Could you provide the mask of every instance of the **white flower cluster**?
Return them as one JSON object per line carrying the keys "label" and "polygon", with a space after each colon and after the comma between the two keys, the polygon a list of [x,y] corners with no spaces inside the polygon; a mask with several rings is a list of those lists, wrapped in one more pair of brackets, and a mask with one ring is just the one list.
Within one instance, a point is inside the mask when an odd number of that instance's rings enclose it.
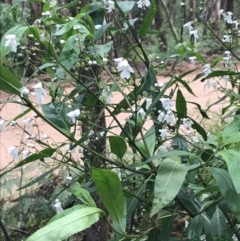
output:
{"label": "white flower cluster", "polygon": [[190,22],[192,21],[188,22],[182,26],[189,28],[187,29],[189,29],[189,33],[191,37],[192,35],[194,38],[194,43],[196,43],[198,38],[199,38],[198,34],[198,30],[194,29],[192,26],[192,22]]}

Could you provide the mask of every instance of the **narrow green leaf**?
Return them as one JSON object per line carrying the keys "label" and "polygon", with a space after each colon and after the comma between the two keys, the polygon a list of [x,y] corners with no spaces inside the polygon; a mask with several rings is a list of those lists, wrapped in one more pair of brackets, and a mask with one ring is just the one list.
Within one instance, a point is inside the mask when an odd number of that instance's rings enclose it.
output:
{"label": "narrow green leaf", "polygon": [[17,191],[20,190],[24,189],[33,185],[36,183],[37,183],[44,178],[45,178],[51,173],[59,167],[58,165],[57,167],[53,168],[48,171],[44,173],[38,177],[34,179],[25,185],[18,189],[17,190]]}
{"label": "narrow green leaf", "polygon": [[159,166],[155,182],[154,193],[154,198],[152,208],[150,214],[151,217],[159,211],[166,206],[175,198],[179,191],[181,187],[186,175],[188,170],[187,167],[169,158],[167,158]]}
{"label": "narrow green leaf", "polygon": [[147,183],[143,183],[140,187],[138,187],[135,193],[133,194],[135,194],[130,200],[128,203],[127,208],[127,220],[129,220],[130,219],[138,204],[139,203],[139,199],[137,197],[141,198],[144,190],[145,190],[146,184]]}
{"label": "narrow green leaf", "polygon": [[147,32],[149,30],[153,20],[154,19],[157,12],[158,7],[156,2],[155,1],[151,1],[151,5],[149,10],[142,23],[139,30],[139,36],[142,38]]}
{"label": "narrow green leaf", "polygon": [[194,124],[193,123],[192,128],[196,130],[203,138],[206,142],[207,138],[207,134],[205,130],[201,127],[202,126],[197,123],[199,122],[194,121],[196,120],[191,119]]}
{"label": "narrow green leaf", "polygon": [[187,233],[188,231],[188,236],[189,240],[198,240],[198,238],[202,235],[202,231],[204,226],[204,221],[202,216],[200,215],[195,216],[193,219],[192,218],[189,225],[188,228]]}
{"label": "narrow green leaf", "polygon": [[123,157],[127,150],[127,146],[123,138],[122,138],[118,136],[109,136],[109,139],[111,151],[113,153],[114,153],[121,161]]}
{"label": "narrow green leaf", "polygon": [[94,168],[92,172],[92,179],[94,180],[98,194],[105,207],[115,222],[119,225],[121,225],[122,220],[124,211],[124,203],[123,192],[122,188],[121,183],[116,173],[110,171],[105,169],[98,169]]}
{"label": "narrow green leaf", "polygon": [[[195,96],[196,96],[192,90],[191,88],[186,81],[182,79],[183,77],[182,75],[181,78],[179,78],[175,76],[174,78],[184,86],[188,91],[190,93]],[[194,69],[193,71],[195,71]]]}
{"label": "narrow green leaf", "polygon": [[86,206],[84,205],[76,205],[70,208],[68,208],[57,214],[50,219],[47,224],[53,223],[52,222],[57,220],[73,212],[74,211],[78,210],[82,208],[86,208]]}
{"label": "narrow green leaf", "polygon": [[81,207],[77,210],[73,211],[65,216],[50,223],[45,226],[37,231],[26,240],[29,241],[47,241],[45,240],[57,241],[64,240],[68,238],[74,234],[82,231],[89,227],[93,224],[99,220],[100,214],[103,211],[95,207],[87,207],[83,208]]}
{"label": "narrow green leaf", "polygon": [[154,153],[156,141],[156,134],[155,127],[153,124],[152,127],[146,132],[145,137],[144,135],[146,145],[148,149],[148,150],[147,154],[149,151],[149,153],[151,157]]}
{"label": "narrow green leaf", "polygon": [[211,223],[211,232],[212,238],[216,238],[216,237],[220,239],[227,234],[226,225],[226,220],[225,216],[221,210],[217,207],[215,212],[212,218]]}
{"label": "narrow green leaf", "polygon": [[240,183],[239,179],[240,171],[240,155],[239,151],[233,150],[234,149],[230,149],[228,150],[223,150],[218,153],[223,157],[223,159],[226,161],[229,173],[233,182],[235,189],[239,195],[240,193]]}
{"label": "narrow green leaf", "polygon": [[199,157],[194,154],[190,152],[185,151],[181,151],[173,150],[174,151],[164,152],[160,153],[153,156],[148,159],[144,162],[142,163],[146,164],[147,163],[161,158],[175,156],[191,156],[196,158],[199,159]]}
{"label": "narrow green leaf", "polygon": [[75,184],[73,184],[72,186],[71,184],[71,189],[73,194],[79,199],[83,202],[82,203],[88,206],[92,207],[96,207],[96,205],[94,201],[87,190]]}
{"label": "narrow green leaf", "polygon": [[46,148],[46,149],[39,151],[41,152],[35,153],[29,156],[23,160],[18,163],[13,169],[15,169],[19,167],[23,166],[29,163],[37,160],[44,159],[44,158],[52,156],[53,154],[56,150],[57,149],[50,148]]}
{"label": "narrow green leaf", "polygon": [[178,89],[177,94],[176,103],[176,107],[178,118],[182,118],[186,117],[187,113],[187,107],[185,99],[180,89]]}
{"label": "narrow green leaf", "polygon": [[8,69],[2,66],[0,66],[0,90],[11,94],[15,94],[20,95],[20,89],[22,86],[22,85],[17,77]]}
{"label": "narrow green leaf", "polygon": [[240,221],[240,194],[237,194],[236,190],[235,189],[230,176],[228,172],[225,170],[217,168],[213,168],[211,171],[219,187],[221,193],[227,203],[229,207],[235,215],[238,220]]}

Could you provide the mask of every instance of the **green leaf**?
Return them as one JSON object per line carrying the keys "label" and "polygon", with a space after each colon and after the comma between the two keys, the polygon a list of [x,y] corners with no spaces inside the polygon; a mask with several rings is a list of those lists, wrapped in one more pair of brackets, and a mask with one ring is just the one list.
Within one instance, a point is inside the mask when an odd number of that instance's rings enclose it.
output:
{"label": "green leaf", "polygon": [[42,109],[45,116],[58,127],[69,132],[70,130],[70,119],[67,115],[68,112],[70,111],[68,107],[63,103],[58,105],[53,103],[48,103],[50,104],[42,104]]}
{"label": "green leaf", "polygon": [[22,86],[22,85],[16,76],[8,69],[2,66],[0,66],[0,90],[11,94],[15,94],[20,95],[20,89]]}
{"label": "green leaf", "polygon": [[112,24],[112,22],[109,23],[104,25],[99,29],[96,30],[94,36],[94,41],[96,41],[102,37],[104,33],[108,30],[109,26],[113,25]]}
{"label": "green leaf", "polygon": [[132,10],[135,4],[135,1],[126,1],[128,2],[124,1],[117,1],[117,3],[121,10],[126,14]]}
{"label": "green leaf", "polygon": [[235,189],[230,176],[228,172],[225,170],[217,168],[213,168],[211,171],[219,187],[221,193],[228,205],[231,210],[235,215],[238,220],[240,221],[240,194],[237,193]]}
{"label": "green leaf", "polygon": [[180,89],[178,89],[177,94],[176,103],[176,107],[178,118],[182,118],[186,117],[187,113],[187,107],[185,99]]}
{"label": "green leaf", "polygon": [[144,137],[146,145],[148,149],[148,151],[151,157],[154,153],[156,141],[156,134],[155,127],[153,124],[152,126],[146,133]]}
{"label": "green leaf", "polygon": [[217,207],[215,213],[213,215],[211,222],[211,232],[212,238],[216,238],[216,237],[220,239],[227,234],[226,225],[226,220],[225,216],[221,210]]}
{"label": "green leaf", "polygon": [[158,7],[156,2],[155,1],[151,1],[151,3],[150,8],[141,25],[139,31],[139,35],[141,38],[144,37],[144,36],[148,31],[149,30],[153,20],[154,19],[157,12]]}
{"label": "green leaf", "polygon": [[65,216],[50,223],[45,226],[37,231],[26,240],[29,241],[47,241],[45,240],[57,241],[64,240],[68,238],[74,234],[82,231],[89,227],[93,224],[99,220],[100,214],[103,211],[95,207],[87,207],[83,208],[81,207],[77,210],[75,210]]}
{"label": "green leaf", "polygon": [[169,158],[167,158],[159,166],[155,182],[154,193],[154,198],[152,208],[150,214],[151,217],[155,214],[159,212],[160,210],[166,206],[175,198],[179,191],[182,185],[188,170],[187,167]]}
{"label": "green leaf", "polygon": [[127,146],[123,138],[122,138],[118,136],[109,136],[109,139],[111,151],[113,153],[114,153],[121,161],[123,157],[127,150]]}
{"label": "green leaf", "polygon": [[68,38],[63,48],[59,58],[60,63],[68,70],[74,67],[75,67],[76,62],[77,62],[79,57],[80,51],[79,43],[76,41],[77,35],[72,35],[72,36]]}
{"label": "green leaf", "polygon": [[75,184],[73,184],[72,186],[71,184],[71,189],[73,194],[79,199],[83,202],[82,203],[88,206],[92,207],[96,207],[96,205],[94,201],[87,190]]}
{"label": "green leaf", "polygon": [[94,180],[98,194],[99,195],[102,202],[112,218],[120,226],[123,218],[124,208],[124,201],[123,192],[122,188],[121,183],[116,173],[110,171],[105,169],[98,169],[94,168],[92,171],[92,179]]}
{"label": "green leaf", "polygon": [[240,183],[239,179],[240,171],[240,155],[239,151],[233,150],[234,149],[230,149],[228,150],[223,150],[218,153],[223,157],[223,159],[226,161],[229,173],[233,182],[235,189],[239,195],[240,193]]}
{"label": "green leaf", "polygon": [[90,46],[89,49],[91,53],[92,56],[93,54],[93,56],[97,54],[98,55],[102,58],[104,58],[106,54],[108,54],[111,49],[113,45],[113,41],[111,41],[103,45],[95,45],[94,47]]}
{"label": "green leaf", "polygon": [[69,22],[64,25],[62,25],[64,26],[53,35],[58,36],[59,36],[64,34],[74,27],[78,22],[80,20],[73,18],[75,19],[70,20]]}

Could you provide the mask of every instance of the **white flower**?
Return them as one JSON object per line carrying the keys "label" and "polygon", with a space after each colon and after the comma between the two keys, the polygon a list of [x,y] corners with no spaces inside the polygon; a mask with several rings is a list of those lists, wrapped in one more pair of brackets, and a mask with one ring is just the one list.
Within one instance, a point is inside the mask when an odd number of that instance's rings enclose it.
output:
{"label": "white flower", "polygon": [[73,30],[79,30],[81,27],[81,25],[75,25],[73,28]]}
{"label": "white flower", "polygon": [[6,47],[9,46],[11,47],[11,51],[16,52],[17,52],[17,44],[18,46],[16,39],[16,35],[14,34],[9,34],[11,35],[6,35],[5,37],[7,40],[5,44]]}
{"label": "white flower", "polygon": [[63,212],[63,207],[62,209],[61,203],[58,198],[57,200],[56,198],[54,206],[56,209],[57,214]]}
{"label": "white flower", "polygon": [[60,40],[60,44],[64,44],[66,41],[62,39]]}
{"label": "white flower", "polygon": [[228,24],[232,24],[233,22],[232,17],[233,13],[231,12],[227,12],[223,14],[224,19]]}
{"label": "white flower", "polygon": [[196,56],[190,56],[189,59],[192,65],[195,65]]}
{"label": "white flower", "polygon": [[224,54],[228,57],[232,56],[231,55],[231,52],[229,51],[225,51]]}
{"label": "white flower", "polygon": [[97,30],[101,28],[103,26],[99,24],[97,25],[95,25],[95,30]]}
{"label": "white flower", "polygon": [[233,29],[238,30],[239,22],[240,21],[236,20],[231,23],[235,24],[235,28]]}
{"label": "white flower", "polygon": [[96,66],[97,62],[96,59],[95,61],[94,59],[93,64],[95,64]]}
{"label": "white flower", "polygon": [[23,95],[28,95],[29,93],[29,89],[26,87],[24,86],[20,88],[20,96],[23,97]]}
{"label": "white flower", "polygon": [[165,85],[162,83],[155,83],[154,86],[156,87],[161,88]]}
{"label": "white flower", "polygon": [[144,110],[142,109],[144,108],[139,108],[137,112],[137,118],[139,118],[139,115],[143,121],[144,117],[145,119],[146,114]]}
{"label": "white flower", "polygon": [[35,94],[37,98],[38,103],[40,106],[45,97],[47,93],[46,90],[45,91],[42,87],[42,83],[40,81],[39,83],[35,85],[32,87],[34,90]]}
{"label": "white flower", "polygon": [[161,111],[158,111],[159,114],[157,119],[159,122],[163,122],[165,115],[165,113]]}
{"label": "white flower", "polygon": [[219,15],[223,15],[224,11],[222,8],[219,12]]}
{"label": "white flower", "polygon": [[31,118],[27,118],[23,120],[23,121],[29,130],[30,127],[30,124],[32,120]]}
{"label": "white flower", "polygon": [[168,98],[161,98],[160,100],[164,109],[166,110],[170,110],[173,106],[172,101]]}
{"label": "white flower", "polygon": [[168,133],[166,129],[161,129],[159,130],[161,138],[164,139],[166,138]]}
{"label": "white flower", "polygon": [[69,176],[66,177],[67,180],[72,181],[72,175],[70,173]]}
{"label": "white flower", "polygon": [[232,41],[232,37],[229,35],[223,35],[222,40],[222,42],[231,43]]}
{"label": "white flower", "polygon": [[18,154],[17,150],[15,146],[11,146],[13,147],[9,147],[8,150],[9,155],[12,156],[14,160],[18,160]]}
{"label": "white flower", "polygon": [[23,150],[22,153],[24,158],[28,157],[30,153],[30,151],[28,150]]}
{"label": "white flower", "polygon": [[163,145],[162,145],[159,147],[161,152],[168,152],[168,147]]}
{"label": "white flower", "polygon": [[189,224],[189,221],[186,220],[185,223],[184,227],[185,225],[185,228],[186,230]]}
{"label": "white flower", "polygon": [[88,63],[90,65],[94,64],[93,63],[93,61],[89,60]]}
{"label": "white flower", "polygon": [[198,137],[197,136],[193,136],[192,139],[194,143],[198,143],[199,141]]}
{"label": "white flower", "polygon": [[78,109],[75,110],[70,112],[66,115],[70,117],[73,123],[77,122],[76,121],[76,118],[79,117],[80,113],[80,110]]}
{"label": "white flower", "polygon": [[114,60],[117,64],[117,68],[120,73],[121,71],[120,75],[123,80],[125,78],[128,79],[130,78],[130,73],[134,73],[134,71],[132,67],[131,67],[126,59],[120,58],[115,59]]}
{"label": "white flower", "polygon": [[10,124],[10,126],[15,126],[16,125],[16,121],[11,121]]}
{"label": "white flower", "polygon": [[231,56],[228,57],[228,56],[224,57],[223,56],[223,61],[225,65],[225,67],[227,67],[229,63],[229,61],[231,58]]}
{"label": "white flower", "polygon": [[50,12],[51,11],[45,11],[47,12],[43,12],[42,15],[43,16],[51,17],[52,16]]}
{"label": "white flower", "polygon": [[2,133],[4,133],[6,131],[5,124],[5,120],[0,120],[0,128]]}
{"label": "white flower", "polygon": [[109,86],[108,86],[104,88],[101,94],[101,95],[103,99],[103,101],[104,101],[108,104],[112,103],[111,102],[111,97],[113,97],[113,96],[110,90]]}
{"label": "white flower", "polygon": [[211,67],[210,64],[207,64],[203,66],[203,71],[204,75],[208,75],[208,74],[212,73]]}
{"label": "white flower", "polygon": [[191,119],[187,118],[183,118],[183,124],[186,129],[190,129],[193,124],[194,124]]}
{"label": "white flower", "polygon": [[198,30],[191,30],[190,33],[190,35],[193,35],[194,39],[194,43],[196,43],[198,38],[199,38],[198,34]]}
{"label": "white flower", "polygon": [[190,20],[189,22],[188,22],[182,26],[187,27],[188,27],[189,31],[189,32],[193,30],[192,23]]}
{"label": "white flower", "polygon": [[148,110],[152,103],[152,98],[146,98],[146,110]]}
{"label": "white flower", "polygon": [[137,4],[139,8],[148,7],[150,6],[150,1],[148,0],[139,0],[137,3]]}
{"label": "white flower", "polygon": [[171,124],[175,122],[175,117],[172,111],[170,110],[168,110],[166,116],[165,114],[164,121],[168,122],[167,123],[167,124]]}
{"label": "white flower", "polygon": [[106,63],[107,61],[108,63],[108,59],[107,58],[103,58],[102,61]]}
{"label": "white flower", "polygon": [[34,148],[36,146],[32,143],[27,143],[27,146],[31,148]]}
{"label": "white flower", "polygon": [[106,6],[107,4],[107,8],[105,9],[109,10],[106,12],[110,13],[115,9],[115,5],[114,1],[109,0],[109,2],[108,0]]}

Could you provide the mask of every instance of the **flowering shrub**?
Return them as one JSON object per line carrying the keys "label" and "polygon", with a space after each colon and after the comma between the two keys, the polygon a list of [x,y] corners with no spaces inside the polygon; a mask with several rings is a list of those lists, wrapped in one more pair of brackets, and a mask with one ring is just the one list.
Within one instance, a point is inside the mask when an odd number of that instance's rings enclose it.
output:
{"label": "flowering shrub", "polygon": [[[190,94],[196,95],[183,78],[195,70],[177,75],[171,75],[168,82],[159,84],[141,41],[146,35],[156,12],[156,3],[148,1],[109,1],[93,2],[84,6],[76,16],[66,18],[60,15],[62,7],[45,1],[42,16],[32,25],[19,25],[10,29],[2,38],[1,45],[0,89],[21,99],[12,98],[7,103],[16,103],[27,108],[13,120],[0,120],[1,137],[10,124],[20,128],[19,119],[24,116],[24,131],[32,141],[22,150],[17,146],[12,146],[7,149],[8,155],[18,163],[0,176],[39,160],[50,170],[28,183],[25,187],[33,185],[54,171],[63,168],[67,170],[65,191],[70,195],[68,201],[61,200],[61,191],[49,199],[57,214],[45,225],[27,237],[26,241],[45,240],[65,240],[80,232],[89,235],[88,228],[96,233],[94,240],[141,240],[240,240],[239,228],[240,216],[239,154],[240,122],[238,110],[231,111],[229,116],[233,119],[223,131],[218,133],[208,133],[199,122],[188,115],[187,103],[195,105],[203,118],[209,118],[207,112],[198,104],[185,99],[182,89],[184,87]],[[222,44],[225,50],[222,57],[208,63],[195,46],[200,40],[198,29],[194,29],[192,21],[182,25],[188,28],[190,37],[195,41],[177,42],[174,66],[185,59],[190,59],[193,66],[200,62],[204,69],[196,74],[195,80],[203,79],[203,88],[212,88],[225,94],[224,98],[230,97],[229,105],[222,110],[225,115],[228,109],[238,106],[239,94],[234,91],[238,88],[238,72],[234,70],[233,57],[239,60],[231,47],[235,40],[229,35],[223,35]],[[20,50],[22,41],[26,39],[38,46],[34,51],[40,55],[40,65],[35,67],[35,75],[43,71],[51,78],[51,82],[40,81],[31,88],[21,80],[9,63],[9,54],[13,52],[17,54]],[[30,136],[33,119],[29,117],[29,110],[34,111],[34,117],[41,119],[66,138],[66,142],[53,144],[47,140],[52,137],[45,133],[41,137]],[[115,37],[116,31],[125,37],[132,49],[144,65],[144,70],[140,72],[123,48],[121,56],[114,56]],[[130,18],[130,14],[134,7],[143,8],[149,12],[143,20]],[[232,14],[220,11],[226,24],[233,24]],[[112,103],[111,99],[117,91],[124,98],[118,103]],[[73,87],[69,94],[64,86],[68,81]],[[74,152],[82,154],[77,162],[73,157]],[[217,63],[223,61],[223,69],[217,69]],[[119,120],[122,113],[127,117],[123,123]],[[105,116],[111,118],[111,123],[106,125]],[[44,102],[47,95],[51,97],[49,104]],[[139,24],[139,29],[133,26],[137,20]],[[8,240],[8,235],[2,224],[5,236]],[[210,107],[221,102],[217,100]],[[37,151],[30,153],[29,148]],[[120,134],[115,128],[120,128]],[[61,147],[67,146],[67,151]],[[167,68],[164,61],[163,66]]]}

